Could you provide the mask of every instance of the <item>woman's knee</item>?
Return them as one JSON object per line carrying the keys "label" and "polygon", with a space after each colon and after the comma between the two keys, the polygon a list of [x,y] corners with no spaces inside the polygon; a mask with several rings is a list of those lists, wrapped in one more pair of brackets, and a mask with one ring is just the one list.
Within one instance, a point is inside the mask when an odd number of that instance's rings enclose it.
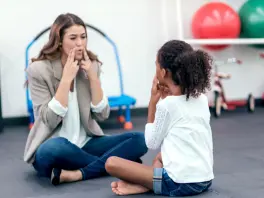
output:
{"label": "woman's knee", "polygon": [[41,176],[49,177],[54,164],[61,154],[65,148],[63,145],[66,145],[68,141],[68,140],[64,138],[59,137],[57,138],[52,138],[47,140],[40,145],[36,152],[35,159],[33,166],[35,169],[39,174]]}
{"label": "woman's knee", "polygon": [[52,138],[47,140],[41,144],[37,150],[36,154],[36,158],[38,156],[44,157],[45,156],[50,156],[52,155],[53,157],[59,155],[62,151],[63,153],[64,147],[63,145],[65,145],[70,142],[65,138],[61,137],[56,137],[58,138]]}
{"label": "woman's knee", "polygon": [[137,144],[137,149],[139,149],[142,153],[143,156],[146,152],[147,154],[148,149],[145,142],[145,138],[144,133],[140,132],[134,132],[132,133],[133,135],[132,137],[135,143],[136,146]]}

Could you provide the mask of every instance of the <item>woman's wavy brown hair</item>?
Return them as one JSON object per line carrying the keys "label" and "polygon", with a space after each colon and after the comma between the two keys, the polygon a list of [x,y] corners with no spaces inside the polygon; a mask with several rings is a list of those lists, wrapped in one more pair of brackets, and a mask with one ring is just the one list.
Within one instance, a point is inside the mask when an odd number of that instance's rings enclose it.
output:
{"label": "woman's wavy brown hair", "polygon": [[[37,58],[32,58],[32,62],[40,60],[54,60],[60,58],[61,54],[61,47],[60,45],[62,41],[66,29],[74,25],[80,25],[84,27],[86,35],[87,37],[87,32],[85,24],[82,19],[75,15],[70,13],[65,13],[67,14],[62,14],[57,17],[52,26],[50,32],[49,36],[49,40],[44,46],[41,50]],[[93,61],[95,60],[101,63],[95,54],[88,50],[87,51],[88,55],[91,60]]]}

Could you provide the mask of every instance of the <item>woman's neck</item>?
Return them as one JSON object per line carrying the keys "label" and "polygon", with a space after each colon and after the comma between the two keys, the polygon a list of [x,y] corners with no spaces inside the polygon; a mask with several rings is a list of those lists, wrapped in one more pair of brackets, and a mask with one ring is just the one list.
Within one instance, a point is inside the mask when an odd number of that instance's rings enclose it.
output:
{"label": "woman's neck", "polygon": [[66,65],[67,60],[67,56],[63,54],[61,57],[61,63],[64,68],[65,63]]}

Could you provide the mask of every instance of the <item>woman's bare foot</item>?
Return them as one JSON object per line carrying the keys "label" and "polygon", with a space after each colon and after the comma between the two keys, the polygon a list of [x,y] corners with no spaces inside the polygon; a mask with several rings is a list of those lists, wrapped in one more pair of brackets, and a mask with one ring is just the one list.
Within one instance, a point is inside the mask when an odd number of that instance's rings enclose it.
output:
{"label": "woman's bare foot", "polygon": [[82,174],[80,170],[69,171],[67,170],[62,170],[60,176],[60,183],[73,182],[78,181],[82,179]]}
{"label": "woman's bare foot", "polygon": [[150,190],[140,185],[129,183],[121,180],[121,181],[116,182],[112,182],[111,184],[112,190],[115,194],[119,195],[123,195],[138,194],[144,193],[149,191]]}

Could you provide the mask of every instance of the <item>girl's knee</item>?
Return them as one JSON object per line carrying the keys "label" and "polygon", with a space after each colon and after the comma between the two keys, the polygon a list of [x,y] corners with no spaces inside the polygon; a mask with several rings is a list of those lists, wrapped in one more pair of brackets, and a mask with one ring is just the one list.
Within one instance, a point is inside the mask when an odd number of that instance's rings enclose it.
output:
{"label": "girl's knee", "polygon": [[112,156],[108,158],[105,164],[105,168],[108,173],[111,173],[115,168],[118,164],[118,157]]}

